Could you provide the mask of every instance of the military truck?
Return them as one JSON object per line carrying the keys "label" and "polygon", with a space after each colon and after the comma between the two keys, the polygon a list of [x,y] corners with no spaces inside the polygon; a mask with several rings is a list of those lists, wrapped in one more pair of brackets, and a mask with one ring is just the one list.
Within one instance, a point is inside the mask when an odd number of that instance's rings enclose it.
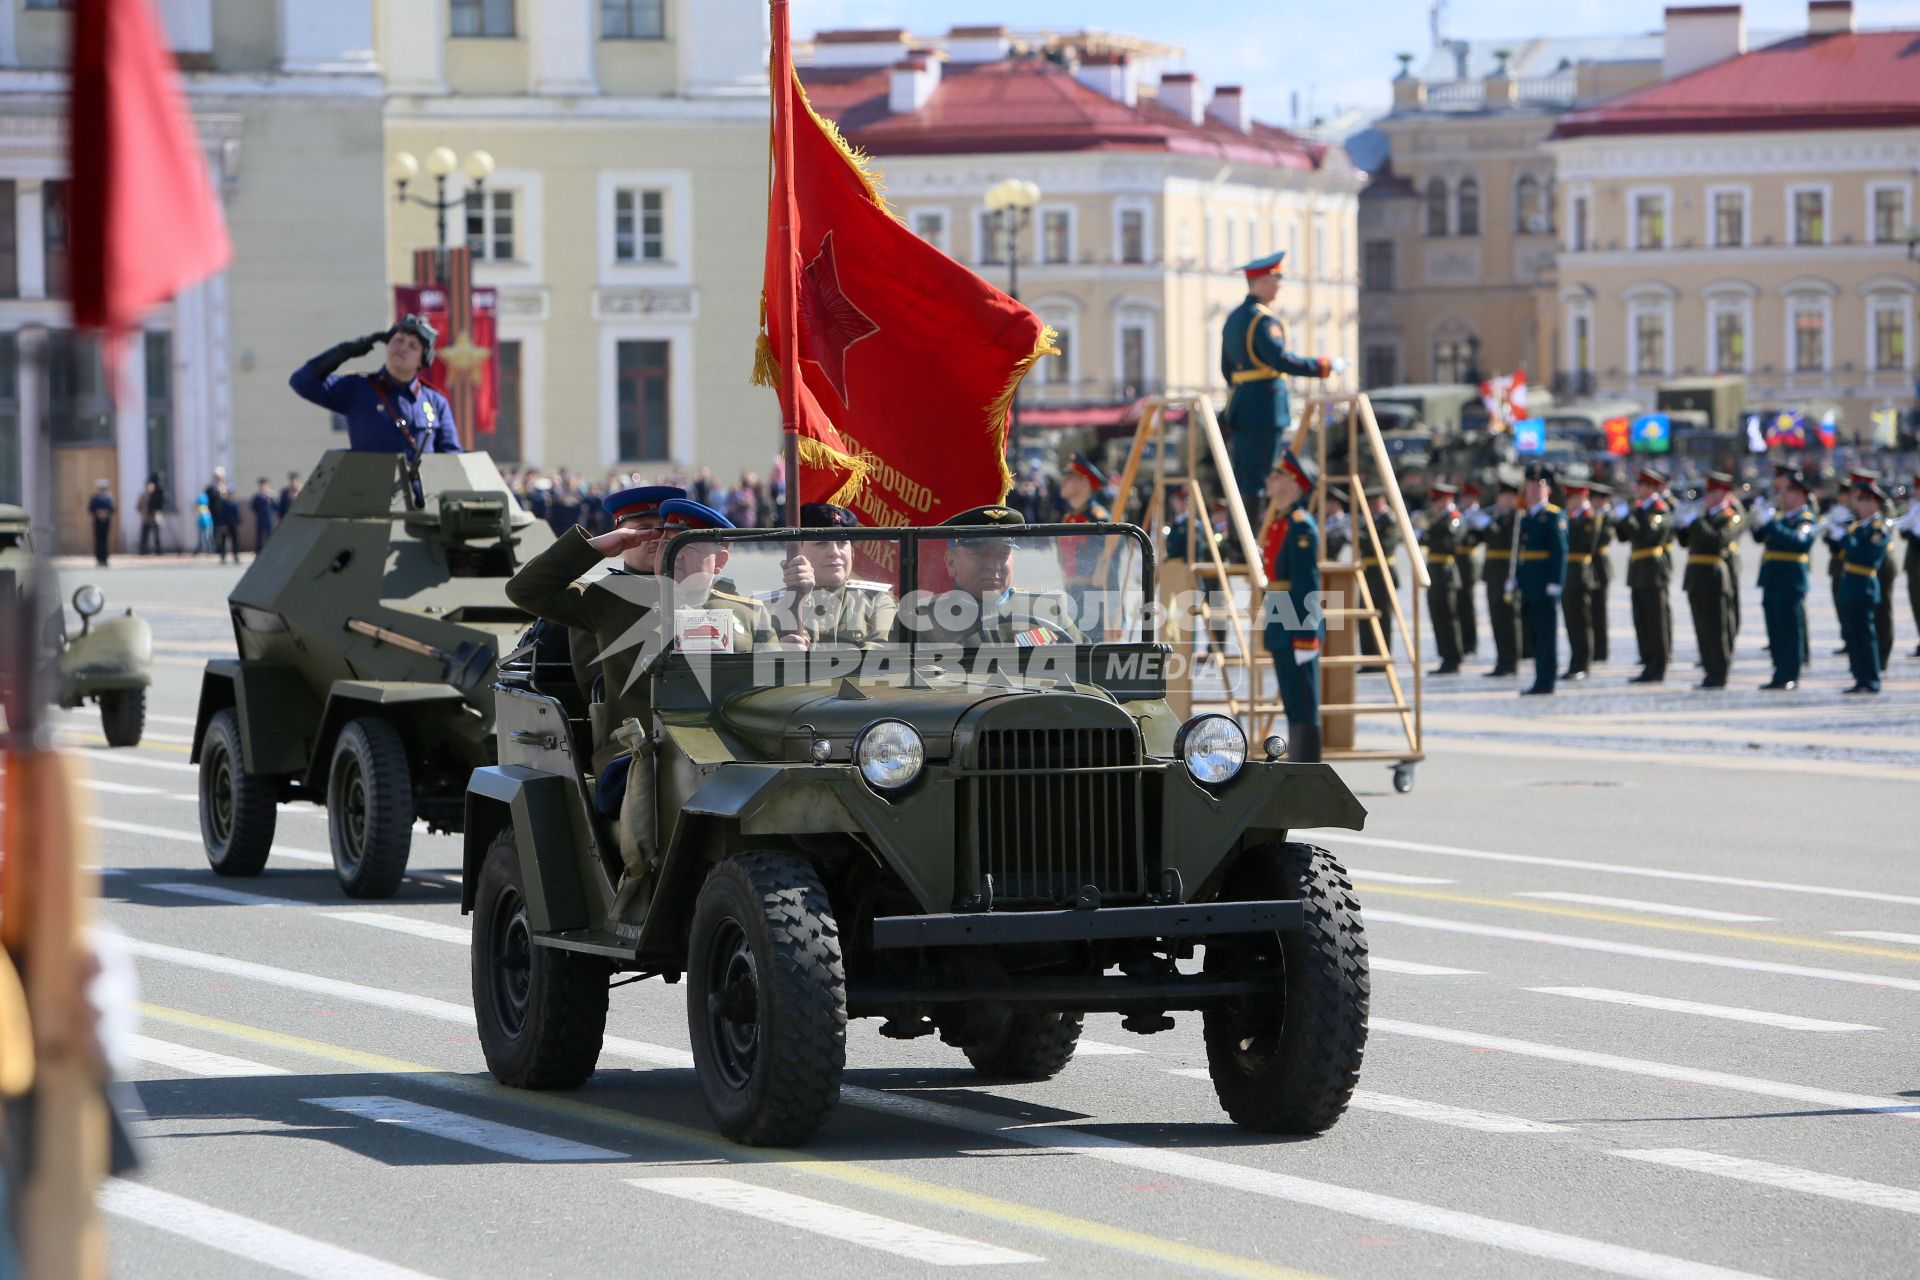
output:
{"label": "military truck", "polygon": [[[1231,1119],[1256,1132],[1316,1134],[1336,1122],[1355,1088],[1366,1033],[1369,990],[1365,933],[1348,877],[1331,853],[1293,838],[1307,827],[1361,828],[1365,810],[1327,765],[1286,763],[1278,737],[1253,750],[1236,721],[1214,713],[1181,720],[1163,697],[1171,649],[1141,628],[1138,604],[1155,598],[1147,537],[1134,526],[1081,524],[987,529],[843,530],[859,573],[897,593],[899,621],[884,644],[788,652],[717,647],[698,577],[653,579],[654,609],[631,632],[648,719],[627,722],[645,747],[628,771],[655,794],[627,867],[589,759],[609,727],[603,677],[583,689],[564,651],[533,644],[505,661],[495,690],[499,762],[473,771],[467,798],[461,909],[472,916],[471,984],[484,1060],[499,1081],[521,1088],[574,1088],[592,1076],[602,1046],[611,985],[651,977],[684,982],[698,1084],[718,1129],[744,1144],[797,1145],[816,1133],[840,1095],[847,1018],[876,1017],[892,1039],[937,1035],[987,1077],[1050,1078],[1070,1062],[1087,1012],[1122,1012],[1124,1029],[1146,1035],[1172,1027],[1174,1012],[1200,1012],[1212,1081]],[[682,532],[664,548],[665,566],[702,541],[721,543],[731,592],[776,599],[793,531]],[[1109,565],[1107,600],[1078,599],[1064,565]]]}
{"label": "military truck", "polygon": [[[78,633],[69,632],[64,614],[56,605],[46,619],[42,633],[55,658],[53,698],[62,708],[77,709],[90,700],[99,707],[103,734],[109,747],[135,747],[143,737],[146,713],[146,698],[152,675],[153,646],[150,625],[128,608],[120,616],[95,620],[105,610],[106,596],[96,584],[81,584],[68,599],[81,624]],[[31,524],[28,512],[16,505],[0,503],[0,597],[12,602],[34,566]]]}
{"label": "military truck", "polygon": [[1656,391],[1655,410],[1672,414],[1676,432],[1683,426],[1682,414],[1698,414],[1699,418],[1687,418],[1684,423],[1687,429],[1702,429],[1724,434],[1736,434],[1744,431],[1747,397],[1747,380],[1741,375],[1717,375],[1713,376],[1675,379],[1661,383]]}
{"label": "military truck", "polygon": [[523,558],[552,544],[552,532],[518,505],[490,458],[481,453],[429,454],[415,463],[402,455],[338,450],[326,453],[287,515],[228,597],[238,657],[211,661],[204,672],[191,757],[198,766],[201,828],[209,865],[222,876],[257,876],[271,857],[279,804],[305,802],[326,806],[332,857],[342,888],[353,897],[390,897],[404,876],[417,819],[433,831],[460,831],[469,772],[494,760],[494,670],[497,657],[531,622],[505,599],[504,585]]}

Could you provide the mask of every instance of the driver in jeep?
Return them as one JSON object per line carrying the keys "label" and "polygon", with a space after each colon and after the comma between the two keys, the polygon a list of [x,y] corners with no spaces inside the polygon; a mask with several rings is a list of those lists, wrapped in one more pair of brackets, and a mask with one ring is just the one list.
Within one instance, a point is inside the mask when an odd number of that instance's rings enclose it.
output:
{"label": "driver in jeep", "polygon": [[1072,623],[1072,604],[1064,592],[1026,590],[1014,586],[1014,557],[1019,541],[1003,531],[1025,527],[1021,514],[1003,506],[984,506],[961,512],[943,522],[943,526],[993,531],[977,537],[955,536],[945,544],[945,566],[954,585],[912,621],[917,643],[969,646],[1070,644],[1087,643],[1087,637]]}

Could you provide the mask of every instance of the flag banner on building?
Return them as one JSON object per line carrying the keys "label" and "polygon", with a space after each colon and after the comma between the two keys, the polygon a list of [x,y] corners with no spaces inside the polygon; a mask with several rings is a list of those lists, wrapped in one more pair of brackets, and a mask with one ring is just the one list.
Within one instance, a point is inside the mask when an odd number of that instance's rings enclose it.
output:
{"label": "flag banner on building", "polygon": [[1617,456],[1626,456],[1632,452],[1632,419],[1625,416],[1606,419],[1602,425],[1605,436],[1606,449],[1609,454]]}
{"label": "flag banner on building", "polygon": [[[853,152],[834,125],[815,114],[792,67],[785,3],[773,5],[776,124],[765,279],[765,328],[757,344],[753,382],[782,390],[783,427],[799,436],[801,501],[838,501],[873,526],[931,525],[970,507],[1000,501],[1012,486],[1005,459],[1009,411],[1018,382],[1040,356],[1053,353],[1052,333],[1033,312],[910,231],[887,206],[863,157]],[[787,386],[782,352],[798,353],[798,376]],[[783,131],[779,117],[782,101],[792,104]]]}
{"label": "flag banner on building", "polygon": [[1637,453],[1666,454],[1671,448],[1672,432],[1670,415],[1663,413],[1650,413],[1633,419],[1631,429],[1632,451]]}
{"label": "flag banner on building", "polygon": [[394,316],[396,321],[407,314],[421,314],[442,337],[436,346],[434,363],[420,373],[425,381],[448,396],[464,446],[484,448],[495,429],[498,401],[497,289],[489,287],[470,287],[469,316],[463,328],[454,311],[456,300],[451,290],[438,284],[396,286],[394,290]]}

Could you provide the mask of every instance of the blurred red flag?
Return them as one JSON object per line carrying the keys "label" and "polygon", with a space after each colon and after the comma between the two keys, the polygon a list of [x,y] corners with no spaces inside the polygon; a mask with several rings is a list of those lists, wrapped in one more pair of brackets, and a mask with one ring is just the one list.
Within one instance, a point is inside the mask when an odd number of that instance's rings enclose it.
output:
{"label": "blurred red flag", "polygon": [[[863,164],[831,125],[814,113],[792,68],[785,3],[773,5],[774,174],[765,273],[766,327],[756,358],[755,382],[781,388],[784,427],[800,435],[800,499],[850,504],[867,525],[932,525],[966,508],[1001,501],[1012,485],[1004,460],[1009,409],[1019,380],[1038,357],[1052,352],[1052,335],[1034,313],[914,234],[889,211]],[[784,378],[794,354],[802,374],[792,386]]]}
{"label": "blurred red flag", "polygon": [[182,287],[225,268],[231,256],[230,244],[204,155],[150,0],[75,0],[70,133],[71,195],[71,290],[76,326],[108,333],[109,348],[149,310]]}

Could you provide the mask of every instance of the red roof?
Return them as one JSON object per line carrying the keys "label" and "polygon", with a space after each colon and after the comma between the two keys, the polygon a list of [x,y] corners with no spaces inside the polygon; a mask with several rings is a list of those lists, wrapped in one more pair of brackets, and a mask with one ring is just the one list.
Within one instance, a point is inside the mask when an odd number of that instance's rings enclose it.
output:
{"label": "red roof", "polygon": [[1900,127],[1920,124],[1920,29],[1797,37],[1723,61],[1654,86],[1624,94],[1561,117],[1554,138],[1605,135]]}
{"label": "red roof", "polygon": [[800,69],[802,79],[815,110],[835,121],[854,145],[875,156],[978,153],[1094,151],[1165,151],[1305,171],[1322,167],[1329,148],[1259,122],[1245,133],[1211,117],[1196,127],[1185,117],[1148,99],[1131,108],[1077,81],[1065,68],[1040,58],[1020,57],[991,63],[943,66],[943,76],[928,104],[918,112],[894,114],[889,109],[890,68],[878,67],[816,67]]}

